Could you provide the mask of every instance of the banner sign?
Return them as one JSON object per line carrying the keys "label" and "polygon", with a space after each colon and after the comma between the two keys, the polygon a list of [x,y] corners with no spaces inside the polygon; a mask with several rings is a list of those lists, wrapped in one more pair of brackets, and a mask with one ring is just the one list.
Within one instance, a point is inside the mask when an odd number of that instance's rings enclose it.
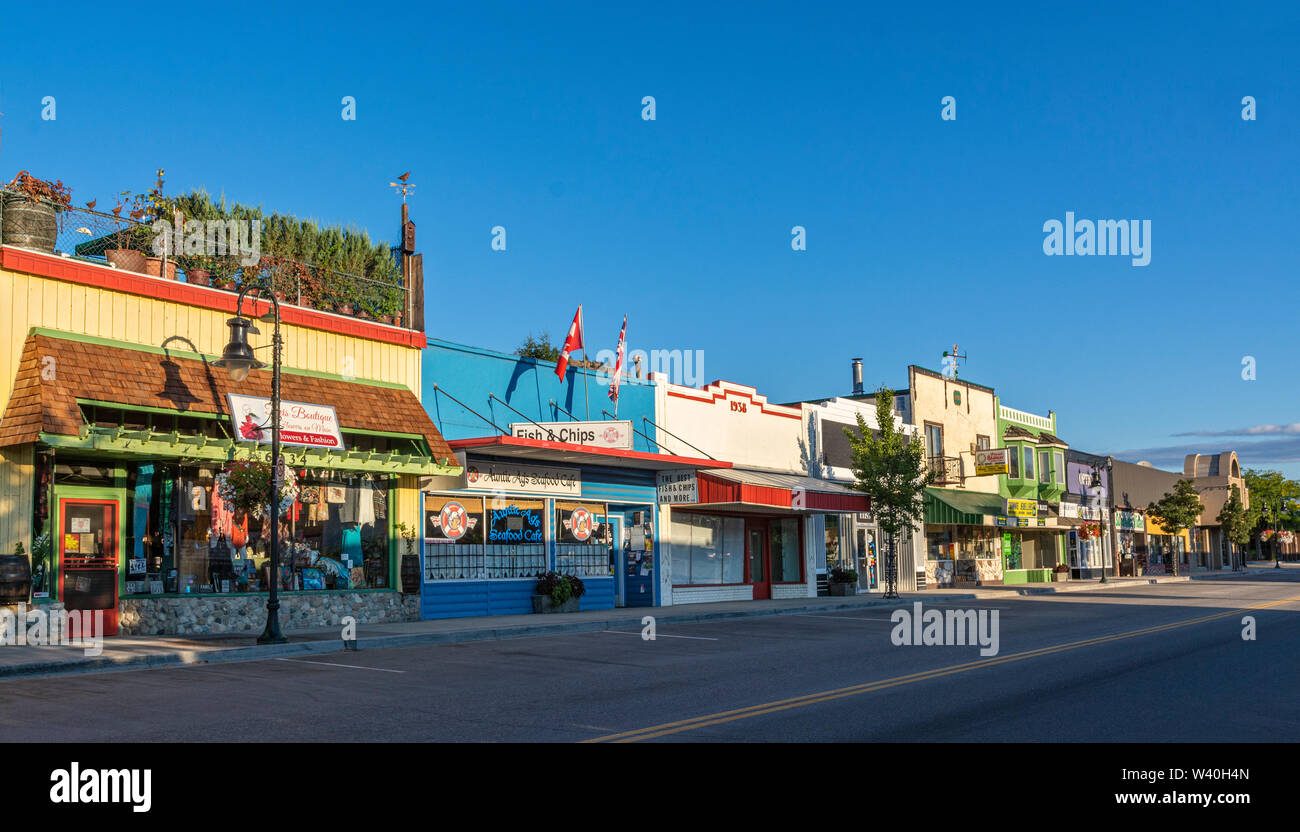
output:
{"label": "banner sign", "polygon": [[568,422],[513,423],[509,425],[513,437],[559,442],[611,449],[633,450],[633,429],[631,421],[572,421]]}
{"label": "banner sign", "polygon": [[1006,501],[1006,514],[1013,517],[1024,518],[1038,518],[1038,502],[1034,500],[1013,499],[1009,498]]}
{"label": "banner sign", "polygon": [[680,470],[676,471],[662,471],[657,473],[657,501],[662,504],[691,504],[698,503],[698,483],[696,472],[692,470]]}
{"label": "banner sign", "polygon": [[1009,474],[1009,464],[1007,448],[980,450],[975,452],[975,467],[977,476],[1004,474]]}
{"label": "banner sign", "polygon": [[1117,529],[1127,531],[1145,531],[1145,526],[1144,516],[1137,512],[1116,510],[1115,515],[1115,524]]}
{"label": "banner sign", "polygon": [[[331,406],[287,401],[281,401],[280,406],[280,440],[282,444],[342,450],[344,446],[335,410]],[[230,393],[228,397],[232,423],[237,440],[270,443],[272,438],[270,429],[271,399]]]}
{"label": "banner sign", "polygon": [[579,469],[574,468],[547,467],[489,460],[476,459],[467,461],[465,468],[465,487],[478,490],[536,493],[576,497],[581,495],[581,481]]}

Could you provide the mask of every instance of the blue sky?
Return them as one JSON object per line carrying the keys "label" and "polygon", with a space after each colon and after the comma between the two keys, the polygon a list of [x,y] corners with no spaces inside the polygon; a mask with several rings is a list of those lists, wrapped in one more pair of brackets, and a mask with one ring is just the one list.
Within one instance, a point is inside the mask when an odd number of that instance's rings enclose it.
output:
{"label": "blue sky", "polygon": [[[76,202],[147,188],[160,166],[172,191],[200,186],[239,200],[395,237],[399,203],[386,183],[408,169],[418,187],[411,201],[438,338],[510,351],[531,331],[562,335],[578,302],[584,303],[590,349],[612,348],[626,313],[630,348],[703,350],[705,375],[754,385],[778,402],[848,392],[851,357],[864,357],[868,385],[905,383],[907,363],[939,368],[941,352],[955,342],[969,355],[962,376],[995,387],[1007,405],[1058,416],[1061,436],[1074,447],[1177,467],[1185,450],[1239,449],[1245,463],[1300,474],[1300,427],[1295,360],[1300,104],[1296,51],[1300,12],[1293,4],[1110,4],[1008,6],[1001,12],[970,4],[742,4],[528,4],[357,9],[342,5],[251,5],[213,17],[203,5],[171,5],[155,24],[101,4],[6,8],[0,54],[0,177],[24,169],[71,184]],[[1042,224],[1069,211],[1081,218],[1151,220],[1152,262],[1140,268],[1121,257],[1046,257]],[[807,251],[790,249],[792,226],[807,228]],[[491,227],[506,227],[507,251],[491,250]],[[340,119],[344,95],[357,98],[357,120]],[[57,120],[39,118],[45,95],[56,96]],[[957,120],[940,120],[945,95],[957,99]],[[1257,120],[1241,120],[1244,95],[1257,99]],[[644,95],[656,97],[656,120],[640,118]],[[1257,380],[1240,377],[1246,355],[1256,358]]]}

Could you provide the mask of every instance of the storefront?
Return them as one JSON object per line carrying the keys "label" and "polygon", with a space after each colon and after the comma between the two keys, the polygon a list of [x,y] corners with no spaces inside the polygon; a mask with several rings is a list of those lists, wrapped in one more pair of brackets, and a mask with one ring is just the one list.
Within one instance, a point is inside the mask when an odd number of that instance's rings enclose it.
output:
{"label": "storefront", "polygon": [[450,442],[464,471],[456,477],[425,477],[421,483],[423,577],[421,616],[433,618],[530,613],[539,573],[555,572],[580,578],[585,590],[578,603],[583,610],[660,605],[665,591],[659,564],[660,524],[657,503],[660,479],[671,482],[703,465],[716,466],[716,461],[513,436],[491,436]]}
{"label": "storefront", "polygon": [[238,471],[268,471],[269,431],[257,427],[270,410],[270,371],[254,371],[238,384],[211,364],[211,357],[50,330],[33,330],[27,341],[0,432],[0,447],[30,461],[34,539],[35,603],[104,611],[105,634],[257,632],[265,622],[266,594],[273,580],[285,594],[280,617],[286,629],[334,624],[345,614],[362,623],[413,619],[417,614],[415,601],[400,594],[401,528],[416,524],[418,476],[458,471],[451,451],[409,388],[285,367],[282,374],[282,453],[291,487],[283,505],[280,571],[271,575],[268,550],[271,528],[267,511],[238,509]]}
{"label": "storefront", "polygon": [[[668,519],[665,538],[665,567],[671,571],[671,604],[808,597],[817,595],[817,556],[829,542],[841,546],[841,519],[869,511],[868,497],[836,483],[794,474],[734,468],[713,468],[681,475],[670,493],[661,488],[660,501]],[[834,518],[833,533],[828,537],[827,518]],[[911,565],[899,563],[900,573]]]}
{"label": "storefront", "polygon": [[1011,551],[1010,533],[999,527],[998,520],[1005,519],[1004,502],[997,494],[930,487],[925,490],[926,587],[945,588],[960,584],[980,584],[1001,582],[1008,567],[1004,556]]}
{"label": "storefront", "polygon": [[1113,514],[1114,538],[1114,545],[1119,565],[1119,575],[1134,577],[1152,573],[1144,571],[1147,566],[1148,548],[1145,531],[1146,527],[1145,517],[1141,512],[1133,510],[1115,510]]}

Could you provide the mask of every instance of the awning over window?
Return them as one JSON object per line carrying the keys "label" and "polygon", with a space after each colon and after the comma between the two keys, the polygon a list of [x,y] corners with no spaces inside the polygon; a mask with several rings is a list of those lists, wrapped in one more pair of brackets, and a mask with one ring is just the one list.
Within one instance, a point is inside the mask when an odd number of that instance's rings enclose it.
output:
{"label": "awning over window", "polygon": [[1004,514],[1004,502],[1000,495],[960,490],[933,488],[927,488],[925,495],[925,522],[929,524],[984,525],[984,515],[998,516]]}
{"label": "awning over window", "polygon": [[701,470],[698,475],[699,503],[711,505],[716,508],[729,507],[739,510],[750,508],[800,510],[827,512],[865,512],[871,508],[867,496],[840,483],[794,474],[732,468]]}

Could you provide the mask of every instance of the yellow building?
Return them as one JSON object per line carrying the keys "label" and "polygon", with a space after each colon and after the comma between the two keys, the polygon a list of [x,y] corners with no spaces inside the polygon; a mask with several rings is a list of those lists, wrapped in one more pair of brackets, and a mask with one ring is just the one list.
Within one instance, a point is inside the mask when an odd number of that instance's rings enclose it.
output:
{"label": "yellow building", "polygon": [[[227,342],[238,297],[230,291],[139,274],[87,261],[3,245],[0,261],[0,553],[33,552],[34,603],[105,610],[106,632],[157,633],[260,630],[270,580],[288,591],[280,613],[286,627],[327,625],[350,613],[360,622],[419,618],[418,597],[399,593],[399,562],[406,549],[400,528],[418,529],[418,476],[458,473],[453,454],[420,404],[422,332],[288,304],[281,308],[283,346],[282,440],[298,494],[282,527],[282,574],[271,577],[265,554],[270,522],[234,511],[215,486],[230,461],[268,457],[269,431],[259,430],[251,411],[269,412],[271,372],[255,370],[239,383],[213,364]],[[259,322],[248,342],[268,364],[272,324]],[[242,313],[255,319],[270,308],[249,296]],[[297,598],[299,592],[326,596],[313,605]]]}

